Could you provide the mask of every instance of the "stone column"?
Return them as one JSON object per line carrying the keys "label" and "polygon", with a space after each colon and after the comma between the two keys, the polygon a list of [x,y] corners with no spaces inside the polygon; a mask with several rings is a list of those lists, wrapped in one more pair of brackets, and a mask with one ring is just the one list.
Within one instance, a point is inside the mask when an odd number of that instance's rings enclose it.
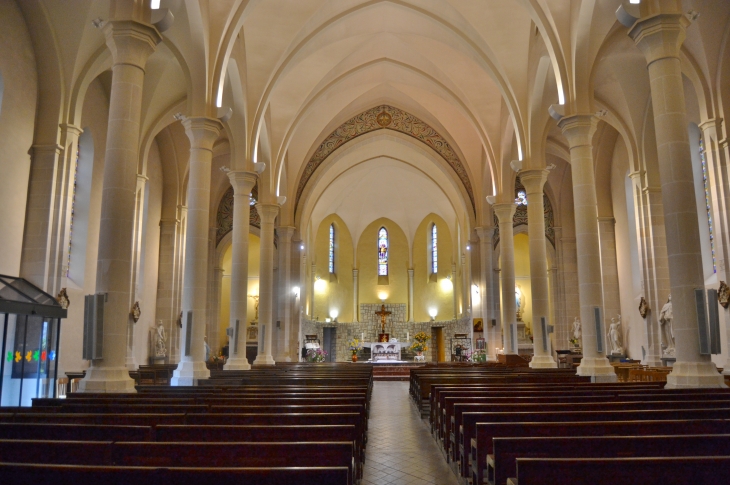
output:
{"label": "stone column", "polygon": [[408,307],[408,321],[413,323],[414,319],[414,271],[412,268],[407,270],[408,272],[408,296],[409,300]]}
{"label": "stone column", "polygon": [[641,17],[628,32],[647,60],[655,125],[667,241],[670,283],[673,308],[673,327],[677,361],[667,379],[667,388],[727,387],[709,355],[700,355],[698,324],[694,290],[704,287],[698,217],[696,207],[680,56],[680,48],[685,38],[688,21],[682,12],[680,0],[661,2],[642,2]]}
{"label": "stone column", "polygon": [[132,20],[110,20],[104,28],[106,42],[112,54],[113,64],[102,198],[96,287],[98,292],[107,294],[104,313],[103,358],[93,361],[79,387],[79,392],[135,392],[134,383],[125,367],[126,339],[132,303],[131,284],[135,202],[143,87],[146,61],[161,40],[161,35],[152,25]]}
{"label": "stone column", "polygon": [[184,277],[186,242],[185,237],[187,229],[187,206],[183,205],[178,205],[178,219],[179,221],[177,235],[177,248],[175,272],[175,286],[173,300],[173,308],[175,317],[174,332],[170,339],[172,349],[171,352],[172,363],[179,363],[181,356],[180,344],[182,331],[182,292],[184,281]]}
{"label": "stone column", "polygon": [[292,249],[292,237],[296,231],[296,227],[286,226],[281,226],[278,228],[279,280],[279,289],[278,296],[280,313],[279,314],[283,327],[283,338],[280,338],[279,345],[277,345],[278,354],[277,359],[281,361],[291,362],[296,355],[292,356],[290,353],[291,330],[293,326],[292,317],[292,305],[293,297],[291,279]]}
{"label": "stone column", "polygon": [[316,272],[316,263],[313,261],[310,268],[311,269],[310,276],[309,288],[310,308],[310,315],[312,320],[314,320],[316,316],[315,309],[315,302],[316,298],[315,294]]}
{"label": "stone column", "polygon": [[502,322],[504,330],[504,354],[518,354],[516,319],[515,280],[514,255],[513,224],[513,219],[516,209],[515,203],[499,203],[492,205],[493,209],[499,220],[500,242],[500,266],[502,290]]}
{"label": "stone column", "polygon": [[[135,195],[135,216],[133,236],[132,271],[131,286],[132,292],[132,296],[131,300],[137,302],[141,301],[141,307],[146,307],[144,299],[144,295],[141,295],[141,286],[143,283],[142,268],[143,241],[142,236],[145,217],[144,211],[145,205],[145,189],[148,179],[145,175],[137,174],[137,185]],[[137,369],[140,364],[136,361],[135,352],[135,330],[136,326],[134,320],[130,319],[128,324],[127,339],[127,354],[125,360],[125,364],[128,370],[132,371]]]}
{"label": "stone column", "polygon": [[[229,339],[229,358],[224,366],[224,370],[250,370],[250,364],[246,358],[246,346],[248,327],[247,315],[248,295],[248,273],[250,210],[250,195],[258,177],[255,172],[231,171],[227,173],[234,191],[232,242],[231,289],[229,331],[232,335]],[[238,335],[236,336],[236,321],[238,321]]]}
{"label": "stone column", "polygon": [[166,333],[168,342],[168,361],[173,363],[173,342],[174,330],[178,316],[174,302],[175,285],[175,269],[177,245],[177,233],[179,222],[175,219],[161,219],[160,224],[160,245],[158,265],[158,280],[157,287],[156,316],[157,320],[161,321]]}
{"label": "stone column", "polygon": [[[601,258],[602,277],[604,312],[604,325],[613,318],[617,319],[621,312],[618,272],[616,253],[615,226],[615,219],[612,217],[598,217]],[[626,343],[623,337],[625,333],[625,328],[622,324],[621,331],[622,335],[621,340],[623,347],[626,348]]]}
{"label": "stone column", "polygon": [[359,270],[357,269],[352,269],[353,281],[353,322],[359,322],[359,307],[358,303],[359,287],[358,283],[359,279],[358,280]]}
{"label": "stone column", "polygon": [[212,148],[221,131],[222,126],[219,120],[204,117],[186,118],[182,122],[191,145],[187,197],[188,201],[184,276],[182,305],[183,317],[183,327],[180,340],[182,352],[181,360],[171,379],[171,386],[196,385],[198,380],[208,378],[210,374],[206,366],[204,340],[207,320],[208,258]]}
{"label": "stone column", "polygon": [[492,261],[493,255],[493,241],[494,227],[477,227],[476,230],[479,237],[480,263],[480,275],[482,286],[480,290],[482,297],[482,301],[481,308],[488,355],[489,360],[496,360],[496,349],[500,347],[500,328],[497,324],[493,326],[491,320],[495,318],[495,312],[493,280],[494,274]]}
{"label": "stone column", "polygon": [[453,304],[453,318],[456,320],[458,317],[458,294],[456,290],[456,264],[452,262],[451,269],[451,277],[450,279],[452,287],[451,292],[452,290]]}
{"label": "stone column", "polygon": [[273,324],[272,320],[273,298],[274,231],[274,222],[279,210],[279,205],[258,203],[256,207],[259,213],[261,221],[260,266],[259,309],[259,332],[263,332],[263,351],[258,354],[253,365],[275,365],[272,353],[272,338]]}
{"label": "stone column", "polygon": [[[208,230],[208,239],[207,278],[208,284],[207,289],[206,316],[207,314],[205,333],[209,345],[211,349],[211,355],[217,355],[217,347],[219,344],[217,340],[217,321],[216,312],[214,306],[214,301],[217,297],[216,292],[215,269],[218,265],[216,258],[216,245],[217,231],[216,227],[212,226]],[[210,223],[216,224],[215,220]]]}
{"label": "stone column", "polygon": [[[617,380],[616,374],[605,355],[606,341],[605,327],[602,321],[597,322],[600,329],[596,328],[595,310],[598,309],[601,319],[603,314],[600,250],[598,234],[597,204],[592,146],[592,139],[595,129],[595,120],[592,115],[574,115],[560,119],[558,124],[569,143],[570,151],[573,189],[580,307],[580,320],[582,324],[582,346],[583,356],[577,375],[591,376],[593,382],[613,382]],[[597,339],[599,335],[603,342],[604,352],[598,352]]]}
{"label": "stone column", "polygon": [[213,269],[212,281],[210,285],[210,311],[209,320],[211,324],[208,331],[208,340],[212,353],[217,353],[221,347],[220,322],[221,293],[224,270],[221,266],[216,265]]}
{"label": "stone column", "polygon": [[533,329],[533,347],[534,355],[529,367],[538,368],[553,368],[558,367],[549,350],[548,335],[543,335],[543,330],[541,324],[541,318],[545,319],[546,326],[551,322],[549,311],[549,292],[544,213],[543,188],[548,176],[548,170],[529,170],[520,172],[520,178],[526,190],[527,197],[529,249],[532,299]]}

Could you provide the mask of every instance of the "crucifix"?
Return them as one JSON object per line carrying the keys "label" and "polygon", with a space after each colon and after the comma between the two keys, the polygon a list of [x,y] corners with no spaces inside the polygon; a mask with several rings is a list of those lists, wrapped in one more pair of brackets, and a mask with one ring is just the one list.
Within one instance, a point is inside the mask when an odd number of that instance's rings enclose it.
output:
{"label": "crucifix", "polygon": [[386,311],[385,308],[384,304],[383,304],[380,311],[373,312],[377,315],[380,316],[381,320],[381,334],[385,334],[385,329],[386,319],[388,315],[391,315],[392,311]]}

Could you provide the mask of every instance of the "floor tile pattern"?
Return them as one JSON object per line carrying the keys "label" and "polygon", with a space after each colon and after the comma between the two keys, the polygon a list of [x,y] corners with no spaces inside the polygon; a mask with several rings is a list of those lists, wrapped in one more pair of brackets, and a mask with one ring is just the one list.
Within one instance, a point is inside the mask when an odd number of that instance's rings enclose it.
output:
{"label": "floor tile pattern", "polygon": [[408,393],[408,382],[386,381],[375,381],[373,390],[368,428],[368,440],[362,485],[424,485],[428,484],[449,485],[458,485],[457,478],[447,464],[431,434],[426,421],[421,420],[419,414]]}

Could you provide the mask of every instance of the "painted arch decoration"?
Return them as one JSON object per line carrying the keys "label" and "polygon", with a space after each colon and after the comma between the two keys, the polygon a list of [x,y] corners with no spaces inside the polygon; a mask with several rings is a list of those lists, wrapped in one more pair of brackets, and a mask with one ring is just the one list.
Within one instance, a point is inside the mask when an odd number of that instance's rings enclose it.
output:
{"label": "painted arch decoration", "polygon": [[[516,210],[513,219],[513,227],[528,224],[527,207],[528,199],[527,201],[526,190],[518,175],[515,182],[515,198]],[[554,218],[554,212],[550,201],[546,194],[543,193],[545,235],[548,241],[555,247]],[[495,229],[493,241],[494,248],[496,248],[499,242],[499,222],[495,213],[494,216],[494,225]]]}
{"label": "painted arch decoration", "polygon": [[466,169],[456,153],[446,139],[428,124],[415,116],[398,108],[387,105],[379,105],[349,119],[332,132],[319,146],[306,165],[298,184],[294,208],[296,212],[302,194],[307,184],[319,166],[336,150],[343,145],[361,135],[382,129],[388,129],[406,134],[422,142],[430,147],[442,157],[454,171],[462,183],[469,197],[472,207],[475,212],[475,201],[472,186]]}
{"label": "painted arch decoration", "polygon": [[[222,197],[218,207],[216,218],[216,246],[232,229],[233,221],[234,192],[233,187],[229,187]],[[257,186],[253,187],[251,195],[252,203],[250,209],[249,224],[260,229],[260,218],[257,210],[254,204],[257,200]]]}

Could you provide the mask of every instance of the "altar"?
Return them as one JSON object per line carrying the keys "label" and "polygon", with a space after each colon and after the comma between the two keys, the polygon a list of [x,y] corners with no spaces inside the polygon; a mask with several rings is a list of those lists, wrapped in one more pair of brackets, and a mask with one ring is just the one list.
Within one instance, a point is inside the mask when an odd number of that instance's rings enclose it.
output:
{"label": "altar", "polygon": [[375,362],[380,361],[401,361],[401,352],[403,348],[407,348],[411,344],[406,342],[389,341],[387,342],[366,342],[362,345],[371,349],[371,360]]}

